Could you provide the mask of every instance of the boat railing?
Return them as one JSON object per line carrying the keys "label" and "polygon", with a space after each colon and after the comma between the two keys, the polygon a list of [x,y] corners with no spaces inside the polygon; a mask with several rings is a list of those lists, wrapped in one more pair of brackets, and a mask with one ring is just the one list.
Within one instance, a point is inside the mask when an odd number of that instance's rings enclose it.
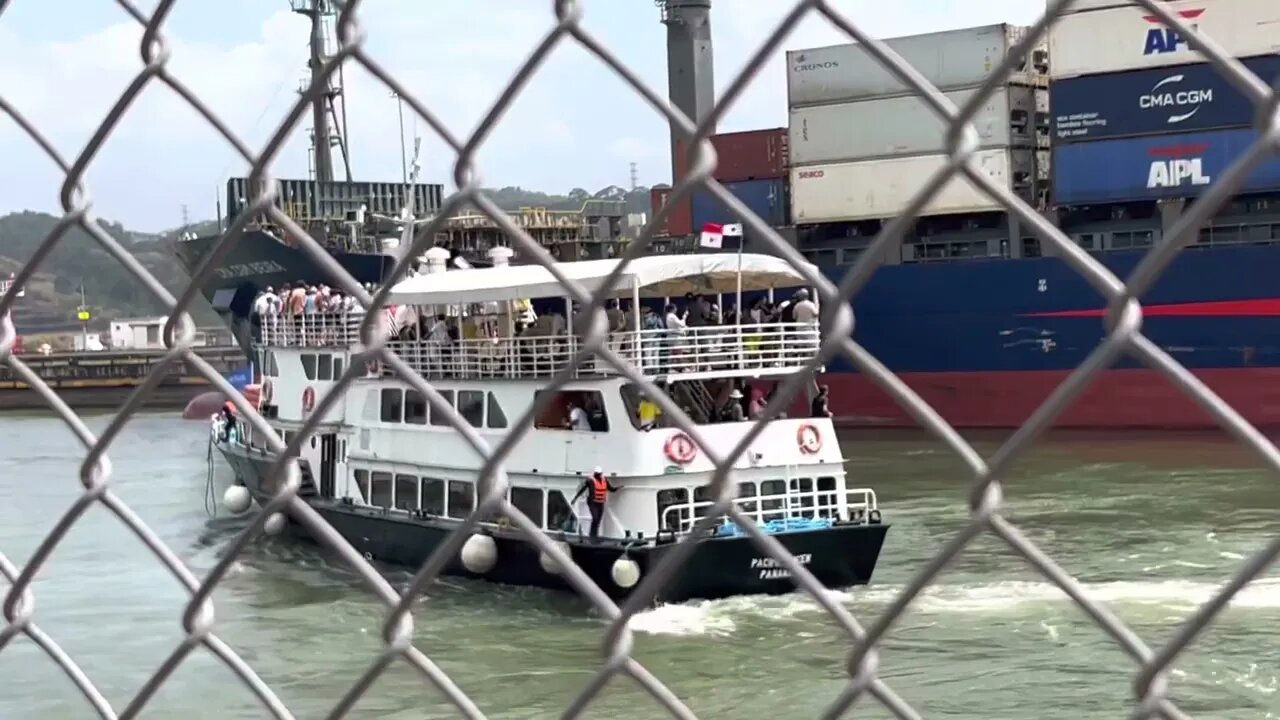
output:
{"label": "boat railing", "polygon": [[[845,490],[843,501],[839,490],[816,490],[759,496],[747,496],[736,498],[734,502],[740,512],[768,531],[811,528],[810,523],[845,519],[850,522],[863,523],[876,520],[879,510],[875,492],[870,487]],[[663,509],[660,518],[660,529],[686,535],[714,503],[708,500],[673,504]],[[726,515],[719,518],[719,527],[737,530],[735,522]]]}
{"label": "boat railing", "polygon": [[[821,341],[817,323],[769,323],[692,327],[674,331],[663,328],[609,333],[607,346],[646,376],[664,376],[673,374],[778,373],[802,366],[817,353]],[[434,339],[396,339],[388,342],[386,346],[423,377],[466,379],[501,378],[543,378],[553,376],[569,364],[582,348],[583,340],[575,335],[527,335],[512,337],[497,336],[456,340]],[[338,314],[279,315],[262,318],[262,344],[272,347],[356,347],[362,316]],[[574,377],[583,378],[617,375],[617,370],[596,355],[579,364]]]}

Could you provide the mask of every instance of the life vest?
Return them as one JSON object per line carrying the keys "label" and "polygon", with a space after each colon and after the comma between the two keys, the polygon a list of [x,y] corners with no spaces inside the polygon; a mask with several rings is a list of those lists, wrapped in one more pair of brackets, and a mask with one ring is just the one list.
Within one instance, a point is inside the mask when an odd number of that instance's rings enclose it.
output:
{"label": "life vest", "polygon": [[593,502],[598,503],[604,503],[607,498],[608,484],[606,479],[601,475],[593,475],[591,479],[592,490],[591,497]]}

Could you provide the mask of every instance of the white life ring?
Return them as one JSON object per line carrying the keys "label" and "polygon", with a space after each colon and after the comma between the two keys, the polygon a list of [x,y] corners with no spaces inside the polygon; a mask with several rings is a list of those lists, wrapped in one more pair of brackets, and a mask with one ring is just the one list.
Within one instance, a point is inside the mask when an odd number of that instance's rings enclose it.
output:
{"label": "white life ring", "polygon": [[821,450],[823,442],[820,432],[814,425],[806,423],[800,426],[797,432],[797,442],[801,451],[806,454],[815,454]]}

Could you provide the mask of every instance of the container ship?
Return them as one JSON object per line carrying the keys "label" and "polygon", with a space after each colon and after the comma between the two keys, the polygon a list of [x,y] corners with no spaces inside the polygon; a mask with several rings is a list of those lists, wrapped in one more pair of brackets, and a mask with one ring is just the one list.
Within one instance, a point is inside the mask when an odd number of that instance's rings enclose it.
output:
{"label": "container ship", "polygon": [[[1122,280],[1254,138],[1257,110],[1171,28],[1129,3],[1086,0],[1056,23],[1047,42],[1033,49],[974,119],[981,140],[977,166],[1053,223]],[[1089,284],[999,205],[959,178],[932,198],[901,245],[890,250],[854,299],[855,337],[955,427],[1018,427],[1102,340],[1104,301]],[[900,214],[943,158],[943,122],[855,43],[787,52],[788,127],[715,136],[717,180],[835,281],[850,269],[885,223]],[[1264,163],[1143,297],[1145,334],[1258,426],[1280,425],[1280,347],[1280,178],[1280,160]],[[281,203],[361,282],[378,282],[391,265],[387,240],[360,198],[384,197],[388,216],[411,192],[423,218],[440,208],[441,185],[340,184],[316,162],[317,178],[280,186]],[[1161,375],[1126,359],[1100,375],[1058,420],[1058,427],[1199,429],[1215,425],[1209,414]],[[995,25],[891,39],[888,44],[957,104],[964,102],[1024,37],[1025,27]],[[277,230],[256,226],[220,264],[204,292],[247,344],[248,312],[253,296],[267,284],[326,281],[321,272]],[[1269,84],[1280,72],[1279,38],[1270,30],[1280,18],[1280,6],[1266,0],[1176,0],[1166,6],[1210,36]],[[690,118],[705,119],[714,100],[709,0],[664,0],[670,97]],[[891,399],[841,359],[827,365],[832,408],[846,425],[894,427],[916,424]],[[695,252],[702,225],[739,221],[703,193],[696,194],[671,210],[653,245],[654,252]],[[563,261],[616,253],[618,217],[586,208],[569,226],[599,230],[588,246],[564,242]],[[477,236],[462,221],[438,239],[456,253],[471,256],[503,239]],[[209,236],[184,242],[178,253],[188,268],[195,268],[218,240]],[[682,179],[687,151],[672,132],[672,178]],[[665,206],[670,188],[653,189],[654,211]],[[230,183],[228,204],[248,190]]]}

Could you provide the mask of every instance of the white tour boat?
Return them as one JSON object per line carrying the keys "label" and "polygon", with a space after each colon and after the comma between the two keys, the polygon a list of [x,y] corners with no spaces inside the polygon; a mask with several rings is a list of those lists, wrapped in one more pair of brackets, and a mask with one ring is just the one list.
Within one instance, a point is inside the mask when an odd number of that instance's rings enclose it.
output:
{"label": "white tour boat", "polygon": [[[425,273],[401,281],[390,293],[388,331],[410,325],[387,345],[448,400],[466,421],[495,446],[544,393],[554,392],[549,404],[503,463],[510,483],[508,500],[562,546],[591,579],[613,597],[624,597],[713,505],[706,489],[715,467],[688,434],[665,423],[628,379],[603,363],[588,363],[560,390],[543,389],[579,348],[564,289],[544,267],[509,265],[509,249],[497,248],[492,268],[445,271],[446,250],[427,251]],[[423,396],[384,368],[373,366],[335,404],[300,451],[301,497],[367,558],[419,567],[474,508],[480,458],[445,419],[432,412]],[[843,458],[831,420],[826,417],[774,418],[733,469],[738,509],[776,539],[829,588],[865,584],[872,575],[886,534],[873,489],[847,487]],[[691,327],[681,331],[644,328],[637,313],[629,312],[624,330],[611,333],[607,342],[694,418],[705,441],[726,452],[757,422],[725,407],[764,392],[800,369],[819,347],[819,330],[813,322]],[[300,429],[351,362],[360,362],[359,316],[319,314],[262,318],[257,364],[262,380],[255,397],[271,426],[287,440]],[[756,296],[802,285],[803,277],[782,258],[729,253],[641,257],[624,268],[616,295],[624,307],[664,307],[687,294]],[[726,518],[719,518],[657,598],[658,602],[793,590],[790,575]],[[568,589],[555,564],[501,517],[490,517],[448,563],[446,573],[513,584]],[[275,484],[267,474],[275,459],[261,438],[240,422],[224,436],[221,417],[214,417],[215,444],[237,475],[226,497],[234,511],[271,499]],[[575,497],[598,468],[611,484],[597,538],[590,537],[586,502]],[[618,260],[563,263],[557,268],[590,291],[600,288]],[[533,319],[533,308],[549,299],[564,310]]]}

